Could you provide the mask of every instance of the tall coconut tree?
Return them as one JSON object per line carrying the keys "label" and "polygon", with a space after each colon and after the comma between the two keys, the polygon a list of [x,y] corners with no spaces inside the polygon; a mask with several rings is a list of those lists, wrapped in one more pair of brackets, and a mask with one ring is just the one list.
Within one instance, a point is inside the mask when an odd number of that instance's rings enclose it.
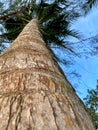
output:
{"label": "tall coconut tree", "polygon": [[[32,20],[28,19],[24,20],[29,21],[28,23],[21,32],[17,38],[13,41],[11,45],[0,57],[0,130],[94,130],[94,127],[89,116],[86,111],[84,106],[80,100],[77,96],[74,90],[61,71],[57,64],[53,59],[51,51],[49,48],[49,45],[54,43],[58,44],[62,46],[63,44],[63,36],[66,36],[69,31],[71,35],[73,33],[70,31],[66,30],[67,24],[69,24],[65,20],[65,16],[63,12],[59,12],[62,8],[56,3],[52,3],[55,5],[51,5],[41,0],[40,6],[34,6],[34,10],[29,8],[32,13],[35,17]],[[12,17],[13,13],[11,13],[6,15],[2,17],[5,22],[4,26],[6,27],[8,32],[2,36],[11,40],[16,37],[17,31],[15,35],[9,31],[13,30],[7,26],[7,21],[13,21],[13,23],[18,22],[19,18],[23,16],[24,12],[20,13],[18,18],[16,13],[14,13],[14,17]],[[45,23],[44,19],[48,19],[47,21]],[[10,35],[8,34],[12,34],[12,38]],[[48,12],[49,14],[49,19],[48,18]],[[46,15],[47,17],[42,17]],[[13,26],[17,29],[19,28]],[[45,44],[47,40],[47,45]],[[6,20],[4,17],[6,16]]]}

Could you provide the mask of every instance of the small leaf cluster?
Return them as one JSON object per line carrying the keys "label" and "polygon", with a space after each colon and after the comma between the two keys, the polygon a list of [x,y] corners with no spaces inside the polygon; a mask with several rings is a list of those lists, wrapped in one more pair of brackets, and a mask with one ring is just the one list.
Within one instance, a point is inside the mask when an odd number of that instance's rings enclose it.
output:
{"label": "small leaf cluster", "polygon": [[96,89],[88,90],[88,94],[86,98],[84,98],[84,100],[88,113],[91,115],[92,119],[93,122],[96,128],[96,130],[98,130],[98,87],[97,85]]}

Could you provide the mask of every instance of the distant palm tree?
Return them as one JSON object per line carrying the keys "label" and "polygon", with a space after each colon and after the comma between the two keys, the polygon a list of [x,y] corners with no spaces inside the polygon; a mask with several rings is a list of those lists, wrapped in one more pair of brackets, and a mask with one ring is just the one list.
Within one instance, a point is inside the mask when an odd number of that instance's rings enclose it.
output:
{"label": "distant palm tree", "polygon": [[[51,44],[54,44],[65,47],[63,42],[63,38],[70,34],[73,35],[72,31],[68,31],[68,23],[65,19],[68,14],[64,14],[64,11],[57,1],[50,4],[42,0],[39,4],[33,2],[31,7],[27,7],[20,10],[17,10],[18,14],[15,11],[14,13],[9,10],[10,14],[1,16],[4,22],[5,20],[4,27],[7,29],[5,34],[1,35],[7,39],[12,40],[16,38],[11,45],[0,57],[0,130],[94,130],[94,127],[81,101],[80,101],[71,85],[64,76],[56,63],[53,59],[51,51],[49,48]],[[19,30],[23,28],[20,24],[25,24],[28,20],[28,24],[24,28],[22,32],[19,34],[20,31]],[[11,26],[11,21],[14,26]],[[23,21],[20,21],[22,17]],[[19,23],[18,27],[16,25]]]}

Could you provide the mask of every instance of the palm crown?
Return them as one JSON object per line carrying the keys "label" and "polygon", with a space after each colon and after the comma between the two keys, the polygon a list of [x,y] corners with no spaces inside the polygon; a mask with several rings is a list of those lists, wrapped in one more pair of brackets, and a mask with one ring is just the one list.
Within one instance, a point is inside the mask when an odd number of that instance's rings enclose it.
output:
{"label": "palm crown", "polygon": [[[12,42],[18,35],[22,30],[25,25],[32,19],[34,18],[38,19],[39,25],[39,29],[42,35],[43,40],[45,41],[46,45],[50,50],[51,48],[51,46],[61,47],[62,48],[66,51],[70,52],[75,53],[71,46],[70,48],[70,44],[69,42],[65,42],[65,38],[70,35],[71,36],[78,38],[79,38],[79,34],[75,31],[70,29],[70,22],[76,18],[79,17],[80,14],[76,12],[71,12],[70,7],[71,3],[67,1],[59,0],[50,0],[53,2],[46,2],[46,0],[23,0],[18,1],[14,0],[12,2],[10,1],[7,9],[3,9],[1,12],[0,18],[1,18],[0,22],[1,22],[5,31],[1,35],[0,40],[6,42]],[[54,54],[55,59],[60,61],[59,57],[58,57],[55,55]],[[3,5],[1,2],[1,6]]]}
{"label": "palm crown", "polygon": [[[68,8],[68,4],[67,2],[63,3],[66,5],[61,5],[62,2],[59,2],[59,0],[55,0],[54,2],[50,3],[45,2],[45,0],[42,0],[39,2],[36,0],[33,1],[33,0],[27,3],[21,1],[20,3],[20,7],[21,7],[19,10],[19,3],[15,2],[11,5],[10,5],[9,9],[5,10],[3,13],[4,15],[7,11],[7,16],[2,18],[4,24],[3,24],[6,31],[3,35],[1,36],[9,40],[14,40],[21,31],[23,28],[31,19],[36,18],[38,19],[39,23],[39,28],[45,42],[49,47],[52,44],[56,44],[62,46],[64,43],[64,38],[69,35],[73,36],[78,37],[78,34],[73,31],[69,29],[69,21],[67,20],[68,18],[69,12],[65,9]],[[16,11],[12,10],[15,8],[16,8]]]}

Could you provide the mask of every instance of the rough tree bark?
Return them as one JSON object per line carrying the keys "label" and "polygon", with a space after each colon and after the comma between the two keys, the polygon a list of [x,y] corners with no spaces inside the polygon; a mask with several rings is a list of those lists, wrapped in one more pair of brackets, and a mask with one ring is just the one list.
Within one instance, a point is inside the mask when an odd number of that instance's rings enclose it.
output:
{"label": "rough tree bark", "polygon": [[66,79],[62,73],[60,72],[59,68],[53,60],[51,55],[49,51],[45,46],[45,44],[40,35],[38,28],[37,20],[35,19],[30,21],[17,38],[12,44],[9,49],[6,50],[0,57],[0,130],[94,130],[94,128],[90,118],[87,113],[83,105],[75,93],[70,84]]}

